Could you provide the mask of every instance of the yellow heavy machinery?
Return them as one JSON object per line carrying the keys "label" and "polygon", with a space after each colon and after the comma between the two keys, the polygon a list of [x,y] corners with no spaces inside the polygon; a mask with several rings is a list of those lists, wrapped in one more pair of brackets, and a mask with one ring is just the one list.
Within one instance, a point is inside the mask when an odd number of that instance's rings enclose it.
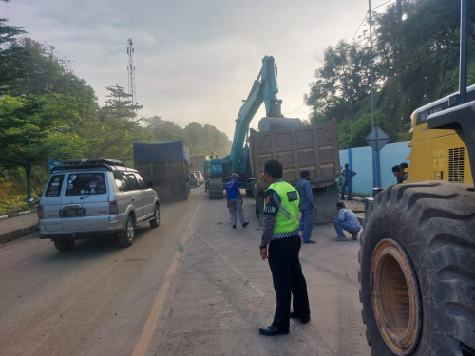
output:
{"label": "yellow heavy machinery", "polygon": [[[413,112],[411,116],[411,126],[410,133],[411,135],[409,160],[411,163],[408,170],[408,182],[418,182],[426,180],[439,180],[457,183],[463,183],[473,185],[473,181],[470,162],[467,149],[464,142],[454,129],[436,129],[429,128],[427,120],[429,115],[449,108],[449,103],[457,94],[452,95],[422,107]],[[467,88],[467,96],[468,100],[475,100],[475,84]]]}
{"label": "yellow heavy machinery", "polygon": [[397,355],[448,355],[475,356],[475,191],[473,183],[475,168],[475,86],[466,87],[466,76],[467,0],[461,0],[460,61],[460,80],[459,91],[442,99],[419,108],[412,114],[408,182],[389,187],[376,195],[367,213],[364,231],[360,240],[361,247],[358,257],[360,264],[359,279],[361,284],[360,297],[363,308],[363,320],[367,327],[367,338],[374,356]]}

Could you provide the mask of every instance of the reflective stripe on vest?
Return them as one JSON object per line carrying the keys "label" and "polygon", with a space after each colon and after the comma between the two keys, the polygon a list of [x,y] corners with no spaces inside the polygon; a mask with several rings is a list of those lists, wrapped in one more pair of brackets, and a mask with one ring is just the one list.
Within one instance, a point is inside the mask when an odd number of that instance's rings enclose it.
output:
{"label": "reflective stripe on vest", "polygon": [[274,230],[274,236],[278,238],[280,234],[281,236],[290,235],[297,232],[299,224],[297,216],[298,216],[300,199],[297,191],[290,183],[283,181],[278,181],[269,186],[268,190],[274,190],[280,199],[280,203],[276,217],[276,224]]}

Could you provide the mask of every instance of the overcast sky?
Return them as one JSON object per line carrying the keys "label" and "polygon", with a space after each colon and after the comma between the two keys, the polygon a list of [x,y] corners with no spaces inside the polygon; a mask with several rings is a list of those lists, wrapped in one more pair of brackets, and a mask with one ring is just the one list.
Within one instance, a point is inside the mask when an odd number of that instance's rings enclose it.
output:
{"label": "overcast sky", "polygon": [[[137,100],[144,106],[141,115],[157,115],[181,125],[194,121],[213,124],[225,132],[232,140],[235,120],[242,99],[246,98],[261,65],[263,55],[274,55],[278,69],[279,98],[283,100],[282,111],[292,117],[308,119],[309,108],[303,104],[303,95],[307,93],[315,70],[322,62],[324,49],[342,38],[351,39],[367,10],[367,0],[125,0],[11,0],[11,3],[0,3],[0,15],[9,19],[11,24],[25,27],[33,39],[55,46],[58,55],[71,61],[72,70],[95,89],[100,104],[104,104],[105,86],[116,83],[127,87],[127,38],[132,37],[135,49]],[[251,126],[255,126],[264,113],[261,107]]]}

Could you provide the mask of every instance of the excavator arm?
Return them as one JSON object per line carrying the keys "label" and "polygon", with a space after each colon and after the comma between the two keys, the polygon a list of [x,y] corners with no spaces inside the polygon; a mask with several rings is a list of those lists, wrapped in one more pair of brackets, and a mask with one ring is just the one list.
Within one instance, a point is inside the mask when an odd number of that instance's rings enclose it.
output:
{"label": "excavator arm", "polygon": [[265,56],[262,60],[262,66],[246,100],[239,109],[231,152],[230,159],[233,172],[240,172],[242,164],[241,159],[244,147],[245,140],[249,127],[251,121],[255,115],[260,105],[264,102],[267,117],[277,117],[281,116],[280,109],[280,102],[276,96],[278,90],[276,76],[276,67],[274,58],[271,56]]}

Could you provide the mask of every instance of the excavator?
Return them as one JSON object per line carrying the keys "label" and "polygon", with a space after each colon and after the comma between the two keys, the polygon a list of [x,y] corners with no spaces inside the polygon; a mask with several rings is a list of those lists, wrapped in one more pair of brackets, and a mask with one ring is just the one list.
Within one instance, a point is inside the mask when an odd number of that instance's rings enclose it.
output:
{"label": "excavator", "polygon": [[360,239],[361,248],[358,257],[360,268],[358,275],[360,286],[359,296],[363,309],[362,316],[367,330],[366,334],[373,356],[398,355],[444,355],[475,356],[475,192],[473,179],[475,175],[475,85],[466,87],[468,21],[467,14],[468,0],[461,0],[459,91],[415,110],[411,116],[409,167],[407,183],[390,186],[375,196],[367,212],[364,230]]}
{"label": "excavator", "polygon": [[239,184],[241,189],[246,189],[246,196],[253,196],[254,192],[255,180],[252,173],[249,148],[246,138],[249,131],[249,126],[262,102],[265,106],[266,118],[271,121],[278,120],[283,128],[287,123],[290,127],[298,120],[285,118],[281,113],[281,105],[282,101],[277,99],[278,88],[277,83],[277,71],[274,57],[270,56],[264,56],[262,60],[262,66],[255,81],[254,82],[246,100],[243,103],[239,110],[230,155],[223,158],[215,158],[205,161],[204,168],[206,183],[209,199],[223,199],[224,180],[230,177],[233,173],[237,173],[239,177]]}

